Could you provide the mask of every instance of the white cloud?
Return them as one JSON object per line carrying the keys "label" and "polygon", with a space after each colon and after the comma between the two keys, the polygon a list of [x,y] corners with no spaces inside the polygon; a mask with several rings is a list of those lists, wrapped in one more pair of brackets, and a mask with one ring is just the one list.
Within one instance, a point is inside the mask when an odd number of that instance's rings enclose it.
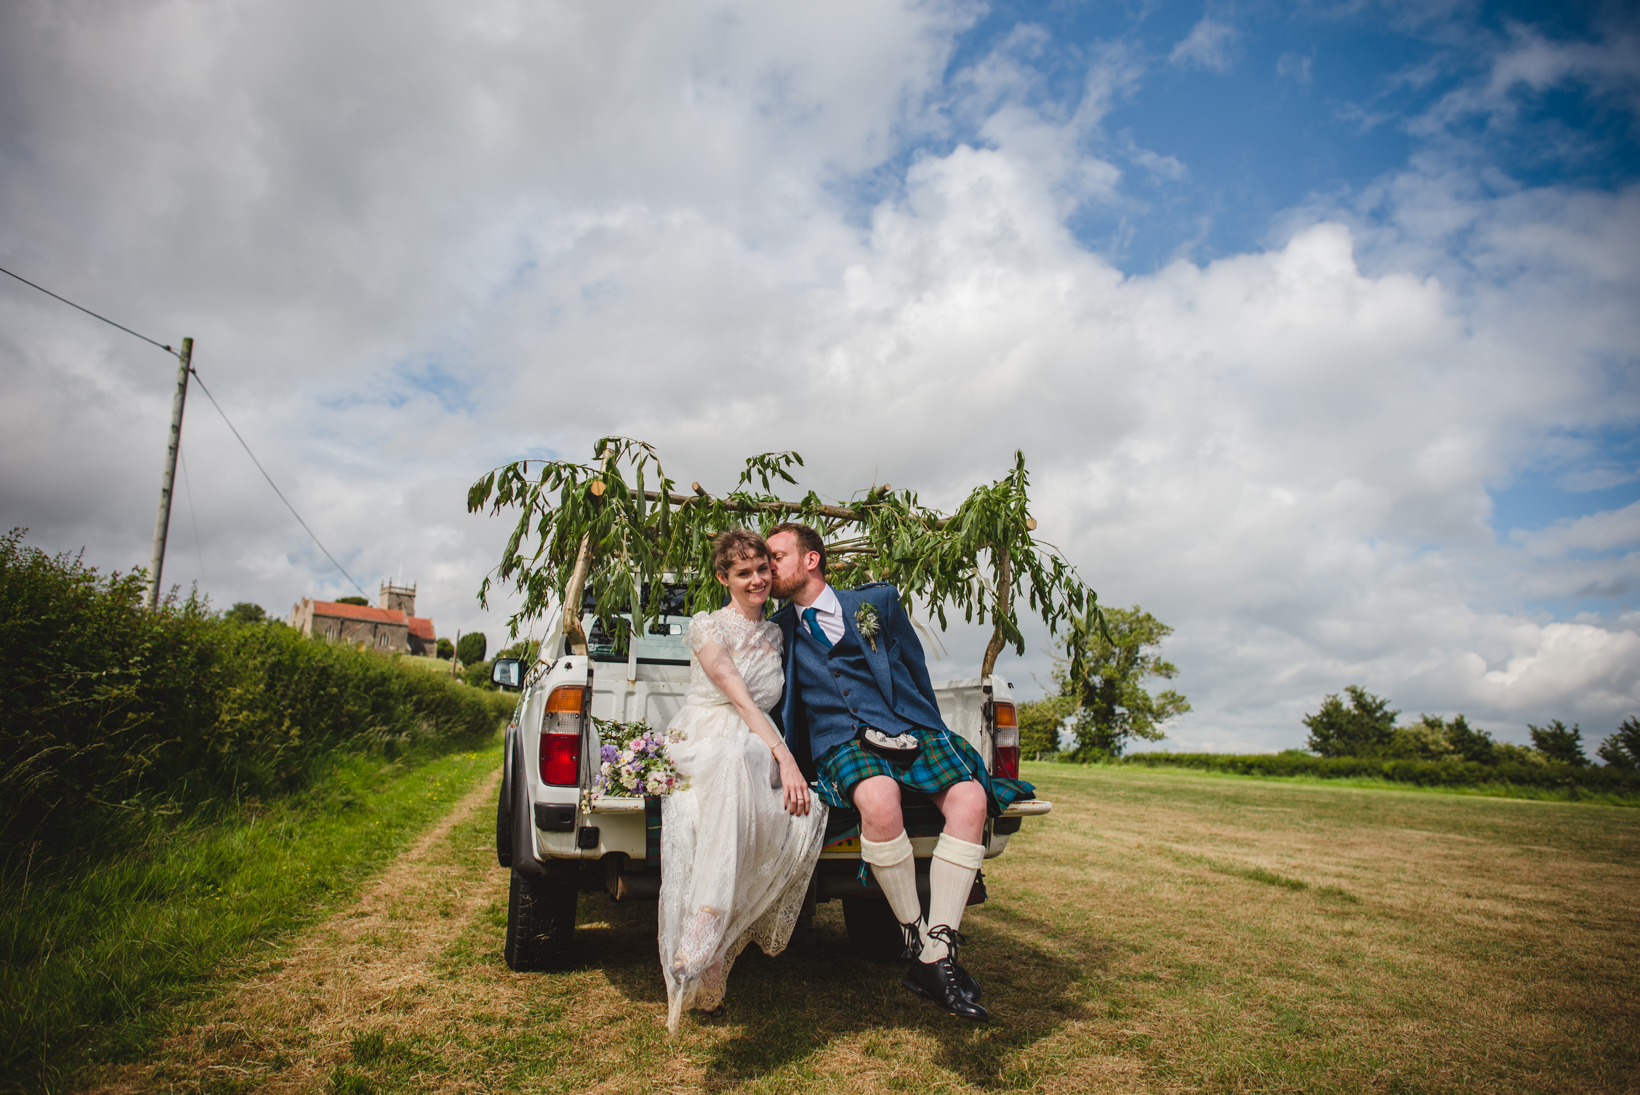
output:
{"label": "white cloud", "polygon": [[1195,25],[1187,36],[1175,45],[1168,58],[1174,65],[1198,67],[1222,74],[1229,73],[1235,61],[1238,34],[1233,26],[1209,17],[1205,17]]}
{"label": "white cloud", "polygon": [[1533,531],[1515,530],[1510,537],[1521,545],[1534,557],[1560,557],[1575,551],[1608,552],[1614,549],[1640,545],[1640,501],[1618,510],[1601,512],[1573,520],[1560,521],[1545,529]]}
{"label": "white cloud", "polygon": [[1552,40],[1533,27],[1511,22],[1506,45],[1492,56],[1489,74],[1483,83],[1462,85],[1445,95],[1427,114],[1412,125],[1413,133],[1436,134],[1469,116],[1482,115],[1494,124],[1508,125],[1519,110],[1521,92],[1540,94],[1572,81],[1589,87],[1598,98],[1610,101],[1633,115],[1640,111],[1640,38],[1631,33],[1616,33],[1598,42]]}
{"label": "white cloud", "polygon": [[1279,76],[1290,79],[1301,85],[1307,86],[1313,83],[1313,57],[1285,51],[1278,60],[1276,70]]}
{"label": "white cloud", "polygon": [[[942,84],[967,9],[919,4],[813,8],[427,3],[382,12],[307,5],[12,7],[0,27],[0,101],[7,104],[0,210],[16,231],[3,263],[162,338],[196,335],[200,371],[304,515],[368,589],[403,565],[444,632],[500,627],[471,597],[509,529],[463,512],[466,485],[486,468],[521,454],[582,456],[605,431],[655,440],[673,473],[721,489],[745,453],[796,447],[816,488],[836,495],[885,478],[944,506],[1027,451],[1044,536],[1063,547],[1109,604],[1141,604],[1178,629],[1167,650],[1196,709],[1173,729],[1177,746],[1272,748],[1300,743],[1300,715],[1346,683],[1361,683],[1408,710],[1460,711],[1507,735],[1553,716],[1597,726],[1640,704],[1635,621],[1616,612],[1560,621],[1542,604],[1582,596],[1617,604],[1637,575],[1622,511],[1499,544],[1487,494],[1552,439],[1632,421],[1640,191],[1488,190],[1453,157],[1424,159],[1351,200],[1299,210],[1267,250],[1130,276],[1079,244],[1065,223],[1077,205],[1129,202],[1098,137],[1112,103],[1135,88],[1141,69],[1114,47],[1092,58],[1081,101],[1057,107],[1034,85],[1030,31]],[[162,355],[40,298],[0,293],[0,510],[51,549],[79,547],[102,566],[145,560],[174,365]],[[206,403],[191,401],[184,440],[212,591],[281,611],[304,593],[346,591],[272,498]],[[1203,21],[1175,59],[1214,67],[1234,40]],[[190,577],[191,526],[178,508],[169,577]],[[969,673],[983,641],[957,628],[945,670]],[[1006,671],[1047,680],[1046,637],[1033,632],[1031,653]],[[1126,149],[1125,159],[1165,176],[1188,166]],[[960,131],[976,140],[916,151],[914,137]]]}

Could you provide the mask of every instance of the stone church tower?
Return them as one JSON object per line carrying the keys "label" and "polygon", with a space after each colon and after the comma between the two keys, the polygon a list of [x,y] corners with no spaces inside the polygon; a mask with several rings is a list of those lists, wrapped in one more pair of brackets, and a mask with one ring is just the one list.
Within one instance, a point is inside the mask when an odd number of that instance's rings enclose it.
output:
{"label": "stone church tower", "polygon": [[415,616],[416,585],[404,586],[395,585],[391,582],[384,582],[380,587],[378,608],[401,611],[408,617]]}

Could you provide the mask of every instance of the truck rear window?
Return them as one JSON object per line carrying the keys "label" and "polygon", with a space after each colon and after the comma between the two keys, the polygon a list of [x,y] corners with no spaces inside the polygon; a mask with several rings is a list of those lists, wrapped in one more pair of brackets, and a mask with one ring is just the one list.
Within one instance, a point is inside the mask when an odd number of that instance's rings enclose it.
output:
{"label": "truck rear window", "polygon": [[[646,625],[644,634],[637,636],[635,643],[638,664],[688,665],[690,653],[685,638],[691,612],[685,585],[668,583],[662,587],[660,607],[662,614],[659,620]],[[622,606],[622,615],[604,620],[593,614],[596,598],[589,590],[583,602],[583,628],[588,640],[590,657],[596,662],[628,662],[627,635],[630,629],[628,606]],[[642,603],[647,609],[652,593],[646,586],[642,591]]]}

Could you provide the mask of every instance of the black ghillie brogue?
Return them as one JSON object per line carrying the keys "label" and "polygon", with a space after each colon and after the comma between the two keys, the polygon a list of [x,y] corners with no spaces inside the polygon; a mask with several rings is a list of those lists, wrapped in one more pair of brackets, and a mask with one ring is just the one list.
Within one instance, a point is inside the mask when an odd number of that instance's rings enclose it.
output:
{"label": "black ghillie brogue", "polygon": [[967,942],[966,936],[956,930],[941,924],[929,931],[929,938],[942,942],[946,945],[958,987],[971,1002],[978,1003],[981,997],[982,989],[979,983],[959,962],[959,948]]}
{"label": "black ghillie brogue", "polygon": [[953,952],[933,962],[913,961],[903,981],[903,986],[914,994],[929,1000],[946,1012],[974,1021],[988,1021],[988,1011],[968,997],[962,989],[953,957],[954,949],[951,937],[960,938],[953,930],[943,925],[930,930],[929,938],[939,938]]}

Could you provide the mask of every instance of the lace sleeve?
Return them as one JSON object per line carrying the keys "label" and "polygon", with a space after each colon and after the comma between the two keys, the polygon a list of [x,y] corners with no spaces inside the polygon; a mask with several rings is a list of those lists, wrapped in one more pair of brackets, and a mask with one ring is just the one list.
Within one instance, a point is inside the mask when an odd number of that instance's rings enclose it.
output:
{"label": "lace sleeve", "polygon": [[692,618],[687,632],[687,641],[691,651],[697,654],[709,642],[715,642],[721,645],[727,645],[720,624],[709,612],[697,612]]}

